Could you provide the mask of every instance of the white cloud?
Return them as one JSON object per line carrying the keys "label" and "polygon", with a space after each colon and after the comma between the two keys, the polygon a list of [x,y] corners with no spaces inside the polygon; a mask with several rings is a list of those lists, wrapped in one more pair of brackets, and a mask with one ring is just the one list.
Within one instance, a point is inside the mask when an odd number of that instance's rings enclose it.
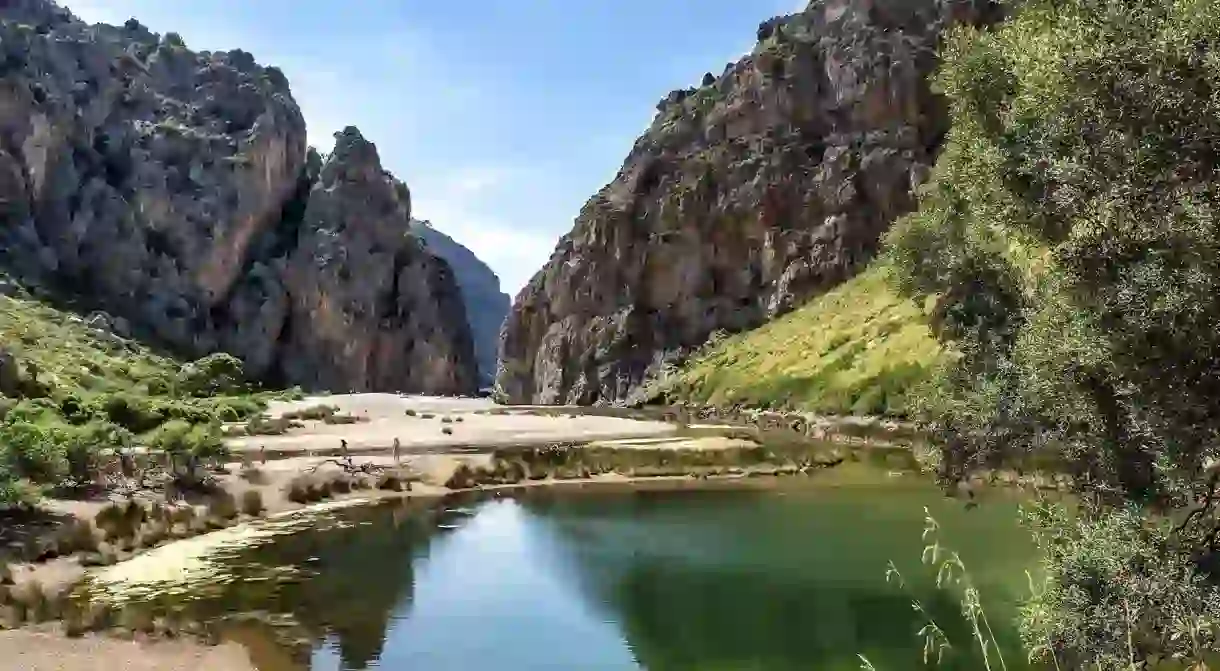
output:
{"label": "white cloud", "polygon": [[548,260],[556,242],[553,236],[542,232],[525,230],[503,219],[483,216],[464,207],[462,202],[413,197],[413,211],[417,218],[430,221],[436,228],[468,248],[495,271],[500,278],[502,290],[511,296],[515,295]]}
{"label": "white cloud", "polygon": [[501,279],[502,290],[513,296],[549,258],[556,240],[551,234],[524,228],[499,216],[505,195],[537,182],[531,170],[512,166],[488,164],[456,167],[444,173],[419,175],[411,181],[413,217],[430,221],[437,228],[468,248],[493,269]]}

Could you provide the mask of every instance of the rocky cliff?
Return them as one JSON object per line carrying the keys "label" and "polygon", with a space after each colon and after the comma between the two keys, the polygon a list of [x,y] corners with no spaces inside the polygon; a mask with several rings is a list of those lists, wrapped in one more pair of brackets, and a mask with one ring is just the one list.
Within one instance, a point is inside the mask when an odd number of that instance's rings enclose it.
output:
{"label": "rocky cliff", "polygon": [[504,328],[497,392],[512,402],[587,403],[626,401],[645,379],[702,344],[716,330],[736,331],[759,325],[853,275],[876,254],[880,236],[895,219],[915,207],[911,189],[925,179],[946,129],[946,112],[928,84],[940,32],[953,21],[986,21],[996,10],[987,0],[815,0],[805,12],[761,23],[754,51],[715,76],[707,73],[699,87],[674,91],[661,100],[651,126],[636,142],[615,179],[589,200],[548,261],[519,295]]}
{"label": "rocky cliff", "polygon": [[430,251],[444,259],[452,268],[463,297],[467,319],[474,341],[475,352],[478,363],[480,384],[489,386],[493,381],[496,373],[501,329],[510,307],[511,298],[500,290],[500,280],[489,267],[467,248],[434,227],[428,221],[412,220],[412,231],[426,243]]}
{"label": "rocky cliff", "polygon": [[305,123],[282,73],[242,51],[193,53],[174,32],[158,37],[133,20],[120,27],[85,24],[49,0],[6,0],[0,8],[0,265],[23,280],[124,317],[136,333],[192,356],[224,349],[245,359],[248,371],[265,379],[340,390],[470,391],[475,383],[473,356],[456,286],[447,265],[409,235],[409,199],[406,188],[382,171],[372,146],[349,128],[324,166],[307,159]]}

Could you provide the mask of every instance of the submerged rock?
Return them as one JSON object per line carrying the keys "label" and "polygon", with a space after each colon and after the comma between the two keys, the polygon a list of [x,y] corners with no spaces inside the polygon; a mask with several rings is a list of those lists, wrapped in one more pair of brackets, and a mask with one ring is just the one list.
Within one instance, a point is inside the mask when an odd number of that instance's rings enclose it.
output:
{"label": "submerged rock", "polygon": [[952,22],[989,20],[994,8],[985,0],[824,0],[793,16],[775,18],[759,26],[759,43],[750,54],[696,88],[673,91],[660,101],[651,127],[638,139],[615,179],[589,200],[546,264],[521,292],[506,323],[497,388],[510,402],[558,404],[625,401],[650,376],[705,342],[715,330],[737,331],[759,325],[852,276],[876,254],[881,235],[896,218],[916,207],[912,188],[925,180],[948,124],[945,109],[928,85],[940,32]]}

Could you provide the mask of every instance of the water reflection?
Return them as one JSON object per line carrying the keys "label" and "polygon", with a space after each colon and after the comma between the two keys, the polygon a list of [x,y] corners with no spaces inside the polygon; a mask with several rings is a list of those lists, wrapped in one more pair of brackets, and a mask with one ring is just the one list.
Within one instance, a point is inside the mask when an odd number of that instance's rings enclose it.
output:
{"label": "water reflection", "polygon": [[[956,615],[959,605],[948,594],[931,589],[918,564],[923,505],[929,504],[961,547],[998,623],[1005,624],[1013,613],[1017,584],[1031,552],[1014,522],[1012,505],[993,505],[967,516],[958,504],[930,498],[922,487],[761,494],[694,493],[677,500],[644,493],[627,498],[529,504],[560,540],[551,546],[564,554],[563,575],[579,585],[587,603],[597,604],[606,618],[618,621],[639,665],[652,671],[676,669],[860,669],[859,652],[882,669],[916,668],[921,650],[915,633],[922,624],[910,607],[910,597],[884,581],[886,562],[892,557],[913,583],[918,596],[963,650],[948,656],[942,668],[977,669],[979,660],[968,654],[970,638]],[[1019,648],[1011,626],[1001,630],[1012,668],[1021,668]]]}
{"label": "water reflection", "polygon": [[[1013,501],[986,502],[970,513],[925,485],[887,484],[805,487],[789,490],[578,493],[543,490],[473,505],[473,515],[450,502],[435,511],[422,504],[347,511],[307,532],[230,553],[234,581],[197,589],[189,603],[195,613],[267,612],[296,622],[292,627],[268,627],[265,618],[232,631],[248,647],[262,671],[398,669],[646,669],[653,671],[696,669],[857,669],[863,652],[882,670],[918,667],[917,622],[907,597],[883,581],[887,561],[894,558],[954,640],[968,646],[955,603],[929,587],[917,565],[924,505],[930,506],[969,565],[996,625],[1009,623],[1032,551],[1016,522]],[[964,653],[947,660],[947,668],[979,668]],[[296,577],[268,579],[285,564],[302,570]],[[1008,654],[1008,668],[1020,669],[1020,655]],[[1005,640],[1013,642],[1011,627],[1003,626]]]}

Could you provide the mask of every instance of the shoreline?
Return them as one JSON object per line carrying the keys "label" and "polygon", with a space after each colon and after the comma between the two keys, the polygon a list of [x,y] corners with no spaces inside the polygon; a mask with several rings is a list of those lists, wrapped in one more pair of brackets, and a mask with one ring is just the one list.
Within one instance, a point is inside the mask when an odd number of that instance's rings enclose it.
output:
{"label": "shoreline", "polygon": [[[68,636],[59,621],[53,621],[0,630],[0,658],[20,661],[21,671],[83,671],[95,669],[97,656],[105,656],[115,667],[135,671],[192,671],[201,667],[213,671],[259,671],[249,650],[238,640],[223,639],[206,641],[202,635],[158,636],[112,627],[80,636]],[[473,495],[491,495],[546,488],[574,491],[619,487],[666,488],[731,486],[768,487],[784,478],[772,476],[741,476],[717,476],[701,479],[688,476],[604,476],[580,479],[550,479],[508,484],[483,485],[462,489],[428,486],[403,492],[354,493],[332,500],[302,505],[262,517],[243,520],[234,525],[189,538],[174,540],[142,551],[123,561],[107,567],[78,568],[65,582],[64,568],[54,568],[55,577],[71,591],[83,585],[93,572],[139,570],[142,562],[157,563],[161,554],[172,555],[190,547],[205,551],[243,536],[251,530],[289,520],[347,508],[379,505],[394,501],[438,502],[452,496]],[[39,566],[23,575],[23,580],[40,579]]]}
{"label": "shoreline", "polygon": [[[363,394],[308,398],[296,402],[274,402],[267,412],[273,417],[328,403],[363,419],[347,424],[309,423],[282,436],[242,438],[230,441],[238,458],[218,480],[220,488],[239,499],[256,490],[265,504],[258,516],[232,514],[217,527],[204,526],[202,532],[165,538],[122,551],[110,565],[85,567],[77,555],[28,565],[13,573],[19,585],[31,581],[52,586],[59,595],[77,588],[91,575],[121,576],[123,571],[151,570],[164,556],[183,561],[221,543],[277,522],[337,509],[400,500],[430,501],[465,495],[499,495],[540,488],[595,491],[602,488],[771,487],[786,480],[817,481],[816,473],[858,466],[902,476],[922,470],[910,446],[829,441],[809,423],[793,428],[772,417],[754,424],[687,424],[660,411],[666,421],[636,416],[601,417],[572,415],[578,409],[499,406],[481,400]],[[95,667],[56,661],[79,659],[81,650],[104,650],[124,668],[199,669],[199,660],[217,647],[203,641],[177,638],[167,642],[143,635],[116,638],[109,627],[77,639],[65,636],[60,622],[0,632],[0,654],[12,647],[37,649],[24,668],[35,670],[84,671]],[[340,469],[338,440],[347,441],[348,466],[360,462],[396,474],[392,488],[364,481],[371,472]],[[218,671],[251,671],[255,668],[243,651],[223,642],[224,653],[205,667]],[[56,501],[49,508],[88,521],[106,503]],[[258,451],[268,459],[253,465],[250,443],[271,442],[270,437],[290,449]],[[299,501],[290,492],[304,478],[322,489]],[[400,459],[392,457],[388,437],[407,436]],[[780,447],[768,447],[768,433],[783,430],[790,434]],[[207,516],[211,509],[196,503],[185,507]],[[156,666],[143,666],[133,656],[159,660]],[[504,437],[504,427],[528,436]],[[160,506],[154,497],[139,505]],[[257,470],[259,481],[245,476]]]}

